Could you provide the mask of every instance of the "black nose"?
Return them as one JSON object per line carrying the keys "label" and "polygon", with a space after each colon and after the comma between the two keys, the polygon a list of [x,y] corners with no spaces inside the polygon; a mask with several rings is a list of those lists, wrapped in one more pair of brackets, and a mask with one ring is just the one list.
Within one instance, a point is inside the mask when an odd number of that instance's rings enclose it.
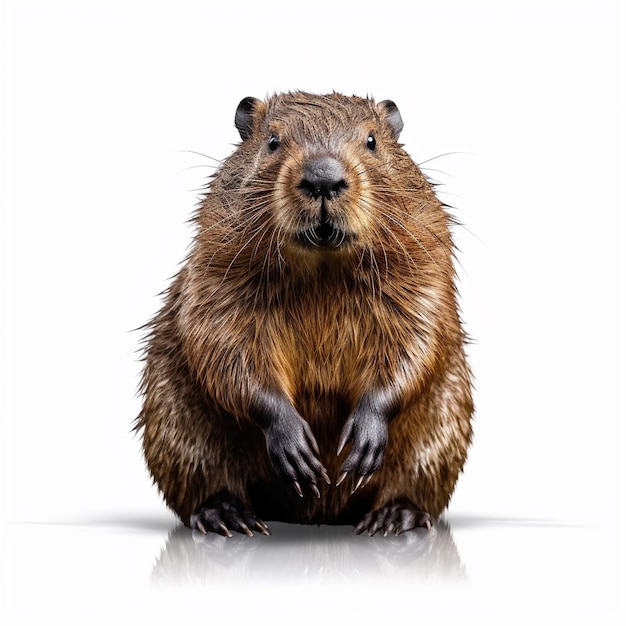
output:
{"label": "black nose", "polygon": [[316,200],[321,197],[329,200],[338,196],[343,190],[347,188],[347,184],[344,178],[344,169],[341,163],[333,157],[327,156],[317,157],[308,161],[303,168],[303,177],[299,187],[306,195],[311,197]]}

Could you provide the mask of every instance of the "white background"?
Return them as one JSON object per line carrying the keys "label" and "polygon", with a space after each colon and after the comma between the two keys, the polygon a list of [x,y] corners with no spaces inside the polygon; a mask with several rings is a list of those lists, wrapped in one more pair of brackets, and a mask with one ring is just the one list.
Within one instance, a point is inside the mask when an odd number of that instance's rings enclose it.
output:
{"label": "white background", "polygon": [[[297,613],[378,617],[479,615],[486,622],[510,623],[517,614],[555,620],[601,614],[604,624],[615,619],[623,464],[623,321],[623,162],[618,166],[618,113],[625,108],[617,1],[442,2],[326,2],[98,2],[22,0],[2,3],[2,474],[4,607],[16,623],[30,615],[148,615],[252,615],[259,618]],[[250,554],[228,557],[227,573],[204,572],[201,583],[154,590],[154,561],[176,558],[164,545],[175,522],[150,484],[131,425],[138,411],[139,331],[159,306],[159,295],[183,259],[192,231],[187,221],[214,162],[230,153],[238,138],[232,122],[240,98],[294,89],[364,95],[396,101],[405,122],[402,138],[407,150],[441,186],[438,193],[465,226],[457,229],[461,302],[467,330],[476,342],[468,348],[476,379],[475,442],[447,516],[467,581],[426,587],[385,560],[385,576],[349,586],[349,572],[370,567],[368,553],[343,559],[312,532],[281,545],[286,562],[303,553],[302,569],[284,570],[265,553],[259,568]]]}

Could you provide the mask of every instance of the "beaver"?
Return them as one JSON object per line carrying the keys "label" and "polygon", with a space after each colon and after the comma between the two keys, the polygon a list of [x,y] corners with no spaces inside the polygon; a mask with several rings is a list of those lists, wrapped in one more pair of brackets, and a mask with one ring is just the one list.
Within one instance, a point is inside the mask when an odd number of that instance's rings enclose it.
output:
{"label": "beaver", "polygon": [[231,532],[270,534],[265,520],[312,524],[350,524],[359,533],[399,534],[420,526],[428,529],[448,504],[472,438],[472,378],[465,354],[467,338],[459,318],[450,216],[429,181],[397,141],[404,124],[398,108],[391,100],[289,92],[261,100],[247,96],[236,107],[235,124],[242,141],[212,176],[194,217],[196,230],[190,254],[165,294],[163,307],[146,328],[142,385],[143,404],[137,421],[147,465],[168,506],[192,529],[232,536]]}

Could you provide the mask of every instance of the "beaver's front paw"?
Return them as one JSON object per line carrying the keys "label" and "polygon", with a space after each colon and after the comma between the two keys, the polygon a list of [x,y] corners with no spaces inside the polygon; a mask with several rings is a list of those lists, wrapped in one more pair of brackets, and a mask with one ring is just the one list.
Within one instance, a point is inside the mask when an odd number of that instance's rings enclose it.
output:
{"label": "beaver's front paw", "polygon": [[299,496],[303,496],[301,482],[308,484],[313,493],[319,498],[320,494],[317,483],[318,477],[331,484],[326,470],[318,459],[319,451],[317,443],[309,425],[303,418],[296,414],[286,416],[276,415],[264,431],[269,455],[273,465],[278,474],[282,476],[292,483]]}
{"label": "beaver's front paw", "polygon": [[385,416],[375,412],[364,412],[356,411],[347,421],[342,432],[337,453],[339,455],[348,442],[352,441],[351,449],[341,468],[337,484],[341,484],[346,477],[348,473],[354,472],[356,482],[352,492],[357,490],[361,485],[365,486],[373,473],[380,468],[387,442],[388,432],[387,420]]}
{"label": "beaver's front paw", "polygon": [[252,529],[264,535],[270,535],[267,525],[261,520],[238,499],[232,496],[228,491],[224,490],[205,501],[190,518],[190,527],[205,534],[211,531],[228,537],[232,537],[230,529],[253,537]]}
{"label": "beaver's front paw", "polygon": [[367,514],[360,523],[356,525],[354,533],[359,534],[366,532],[371,536],[381,530],[385,537],[389,534],[399,535],[411,529],[422,527],[430,530],[432,526],[431,516],[407,499],[392,501],[381,507]]}

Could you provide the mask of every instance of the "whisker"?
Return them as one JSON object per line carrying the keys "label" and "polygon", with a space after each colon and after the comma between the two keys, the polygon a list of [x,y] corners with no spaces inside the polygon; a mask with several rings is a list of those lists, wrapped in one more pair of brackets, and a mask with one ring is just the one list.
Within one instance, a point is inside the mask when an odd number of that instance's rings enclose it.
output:
{"label": "whisker", "polygon": [[424,172],[426,171],[431,172],[435,172],[449,177],[453,179],[457,178],[453,175],[443,170],[438,169],[434,168],[419,168]]}
{"label": "whisker", "polygon": [[179,150],[176,152],[183,153],[194,154],[213,161],[221,165],[226,161],[223,159],[218,159],[205,154],[198,151],[190,150]]}
{"label": "whisker", "polygon": [[[438,234],[420,218],[418,216],[414,215],[405,209],[400,208],[397,202],[391,202],[387,204],[383,201],[382,203],[393,212],[412,221],[417,226],[427,231],[437,242],[444,250],[448,248],[446,245]],[[454,217],[448,216],[449,220],[455,222]],[[390,199],[395,200],[394,196],[390,194]],[[378,194],[382,197],[384,194]]]}
{"label": "whisker", "polygon": [[[177,173],[180,174],[193,169],[204,168],[210,168],[214,170],[218,167],[217,166],[209,164],[197,164],[199,165],[194,165],[186,167],[178,171]],[[194,191],[200,191],[198,190],[191,190]]]}
{"label": "whisker", "polygon": [[[397,245],[393,247],[396,253],[398,260],[400,251],[406,259],[409,271],[414,277],[413,268],[417,267],[415,260],[409,252],[407,248],[394,231],[382,222],[379,220],[377,223],[378,227],[383,229],[385,233],[394,240]],[[380,245],[385,255],[387,270],[386,274],[389,275],[389,268],[386,251],[387,247],[376,230],[375,232]],[[364,202],[360,205],[363,210],[371,216],[373,212]]]}
{"label": "whisker", "polygon": [[412,239],[436,266],[437,263],[430,253],[426,247],[407,227],[398,220],[391,216],[384,211],[380,213],[389,221],[395,224],[408,234],[411,239]]}
{"label": "whisker", "polygon": [[425,160],[417,163],[417,166],[421,168],[422,164],[428,163],[440,158],[453,155],[470,155],[471,153],[459,151],[451,151],[453,152],[448,152],[440,154]]}

